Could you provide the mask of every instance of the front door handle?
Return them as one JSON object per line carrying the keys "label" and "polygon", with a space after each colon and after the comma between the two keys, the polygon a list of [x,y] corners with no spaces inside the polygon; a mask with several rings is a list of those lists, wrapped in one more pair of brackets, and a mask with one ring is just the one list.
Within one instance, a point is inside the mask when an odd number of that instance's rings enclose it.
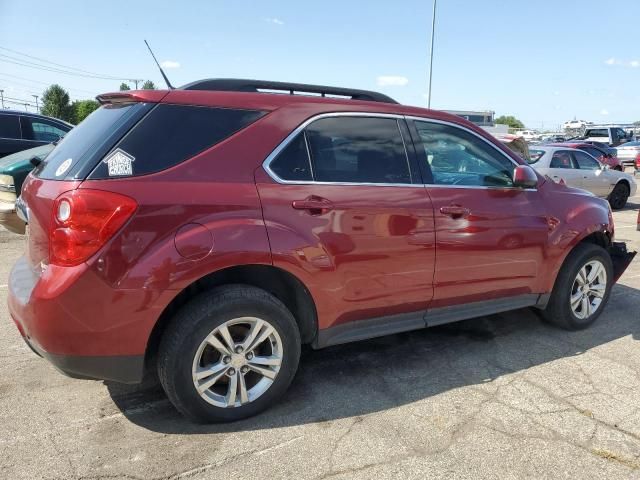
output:
{"label": "front door handle", "polygon": [[332,203],[328,200],[321,197],[311,196],[303,200],[294,200],[292,203],[292,207],[297,210],[307,210],[310,214],[315,215],[319,215],[324,214],[330,211],[334,208]]}
{"label": "front door handle", "polygon": [[453,205],[449,206],[445,206],[440,208],[440,212],[444,215],[450,216],[450,217],[455,219],[458,218],[464,218],[468,217],[470,213],[470,209],[457,205]]}

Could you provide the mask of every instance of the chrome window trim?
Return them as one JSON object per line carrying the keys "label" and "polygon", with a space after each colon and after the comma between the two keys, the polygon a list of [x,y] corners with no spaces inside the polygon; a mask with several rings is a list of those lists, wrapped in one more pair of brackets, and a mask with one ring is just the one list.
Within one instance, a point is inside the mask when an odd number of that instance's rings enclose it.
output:
{"label": "chrome window trim", "polygon": [[[405,140],[398,122],[403,119],[441,124],[464,130],[484,142],[501,155],[511,162],[514,167],[521,165],[503,151],[497,148],[487,139],[470,129],[457,123],[424,117],[411,115],[365,112],[332,112],[315,115],[306,120],[293,130],[263,161],[262,166],[271,179],[279,184],[288,185],[310,185],[363,186],[395,187],[424,188],[442,188],[502,190],[537,191],[537,188],[501,187],[489,186],[455,185],[420,183],[375,183],[353,182],[330,182],[285,180],[279,177],[270,167],[271,162],[284,150],[293,139],[309,125],[318,119],[337,117],[359,117],[396,119],[407,157],[410,175],[412,182],[413,178]],[[311,171],[313,177],[313,167],[308,142],[305,134],[305,142]]]}
{"label": "chrome window trim", "polygon": [[[413,181],[405,140],[403,136],[398,122],[404,118],[404,115],[366,112],[333,112],[319,114],[306,120],[290,133],[267,157],[262,164],[263,168],[271,178],[279,184],[296,185],[327,185],[350,186],[413,187],[423,188],[425,186],[421,183],[382,183],[360,182],[324,182],[311,180],[309,181],[285,180],[279,177],[270,167],[271,162],[284,150],[293,139],[309,125],[314,122],[323,118],[344,117],[356,117],[379,118],[395,119],[404,148],[411,181]],[[308,143],[305,135],[305,141],[307,144],[307,153],[309,158],[310,168],[313,169]]]}

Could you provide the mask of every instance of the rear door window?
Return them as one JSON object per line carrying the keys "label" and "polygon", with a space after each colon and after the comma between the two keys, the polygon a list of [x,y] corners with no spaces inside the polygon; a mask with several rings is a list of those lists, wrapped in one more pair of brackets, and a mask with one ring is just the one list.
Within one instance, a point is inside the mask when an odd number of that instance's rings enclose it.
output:
{"label": "rear door window", "polygon": [[600,137],[609,138],[609,131],[606,129],[592,129],[587,131],[586,136],[589,137]]}
{"label": "rear door window", "polygon": [[88,178],[97,179],[125,175],[141,175],[160,171],[180,163],[207,149],[249,125],[263,115],[262,111],[165,104],[159,104],[133,128],[97,166]]}
{"label": "rear door window", "polygon": [[0,115],[0,138],[17,139],[21,139],[21,133],[18,115]]}
{"label": "rear door window", "polygon": [[286,181],[309,181],[313,180],[306,142],[305,133],[301,132],[292,140],[287,145],[276,157],[269,165],[269,169],[280,179]]}
{"label": "rear door window", "polygon": [[319,182],[390,184],[408,184],[412,182],[408,158],[399,125],[396,119],[389,118],[355,117],[345,116],[319,119],[308,126],[306,132],[315,180]]}

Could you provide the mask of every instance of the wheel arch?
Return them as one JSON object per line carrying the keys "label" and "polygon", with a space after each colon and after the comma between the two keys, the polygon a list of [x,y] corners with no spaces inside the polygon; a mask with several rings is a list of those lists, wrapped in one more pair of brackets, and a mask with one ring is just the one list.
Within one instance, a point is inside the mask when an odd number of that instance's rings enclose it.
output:
{"label": "wheel arch", "polygon": [[277,298],[290,310],[296,320],[303,345],[311,343],[317,335],[318,324],[316,304],[310,291],[302,281],[294,275],[287,271],[272,265],[254,264],[248,264],[224,268],[210,273],[196,280],[180,291],[164,309],[151,331],[147,344],[145,355],[145,363],[147,367],[154,362],[162,336],[177,310],[198,294],[225,285],[248,285],[263,289]]}

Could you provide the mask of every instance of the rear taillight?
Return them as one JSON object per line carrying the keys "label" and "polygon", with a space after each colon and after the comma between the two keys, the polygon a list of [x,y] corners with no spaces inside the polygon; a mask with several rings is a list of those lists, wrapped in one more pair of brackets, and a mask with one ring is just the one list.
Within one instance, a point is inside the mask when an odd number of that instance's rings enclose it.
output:
{"label": "rear taillight", "polygon": [[57,197],[53,205],[53,215],[49,238],[50,257],[49,262],[56,265],[65,266],[72,266],[80,264],[96,253],[127,221],[138,207],[136,201],[124,195],[98,190],[78,189],[63,194]]}
{"label": "rear taillight", "polygon": [[637,154],[635,161],[635,165],[637,169],[640,169],[640,153]]}

